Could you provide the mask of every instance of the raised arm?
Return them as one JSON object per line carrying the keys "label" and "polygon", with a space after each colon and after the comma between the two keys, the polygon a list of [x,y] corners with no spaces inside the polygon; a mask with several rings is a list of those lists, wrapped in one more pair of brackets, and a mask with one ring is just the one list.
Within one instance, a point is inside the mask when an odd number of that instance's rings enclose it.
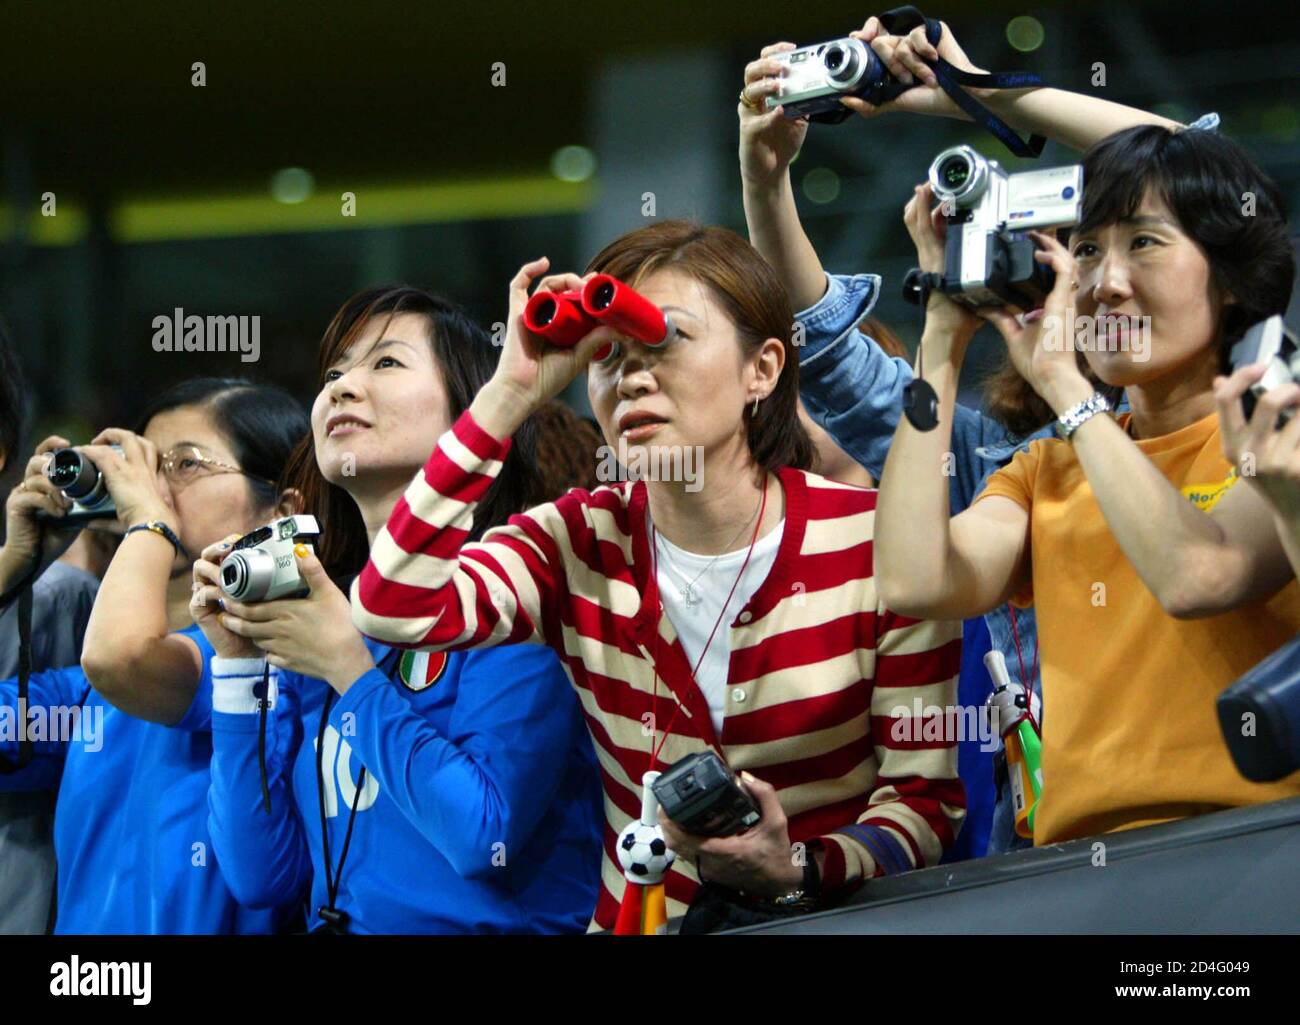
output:
{"label": "raised arm", "polygon": [[[564,389],[608,339],[605,329],[595,330],[571,349],[551,347],[526,330],[521,320],[530,282],[549,266],[545,258],[525,265],[511,282],[507,339],[495,374],[449,431],[443,435],[423,471],[417,475],[374,540],[369,561],[352,586],[352,620],[364,634],[394,646],[427,649],[460,649],[545,640],[548,600],[563,570],[555,537],[566,529],[553,504],[513,517],[509,526],[494,530],[480,542],[466,545],[476,504],[501,469],[513,433],[538,408]],[[583,279],[573,274],[543,280],[542,287],[564,290],[581,286]]]}
{"label": "raised arm", "polygon": [[[1268,597],[1294,577],[1287,563],[1273,513],[1252,487],[1236,484],[1209,514],[1195,506],[1161,473],[1114,418],[1094,415],[1075,431],[1070,440],[1108,526],[1144,583],[1170,615],[1185,618],[1213,615]],[[1058,281],[1041,319],[1023,326],[1005,310],[988,316],[1005,338],[1010,356],[1019,371],[1059,416],[1094,393],[1094,387],[1081,373],[1072,348],[1047,343],[1047,332],[1062,330],[1065,306],[1061,301],[1079,275],[1072,255],[1050,235],[1041,234],[1039,259],[1052,265]],[[1282,407],[1300,399],[1300,388],[1293,386],[1262,399],[1256,427],[1271,425]],[[1242,431],[1238,391],[1224,413],[1230,417],[1229,433]],[[1252,443],[1271,466],[1264,433]]]}
{"label": "raised arm", "polygon": [[[97,691],[109,702],[134,717],[171,726],[180,721],[192,705],[202,670],[200,651],[190,639],[177,633],[168,618],[169,586],[179,554],[162,535],[145,530],[125,536],[106,573],[86,633],[81,665]],[[176,533],[180,523],[162,491],[156,448],[146,439],[126,430],[108,429],[83,449],[104,475],[123,528],[158,520]],[[122,448],[121,454],[109,446],[115,444]]]}
{"label": "raised arm", "polygon": [[[933,431],[919,432],[905,418],[899,421],[880,485],[880,497],[876,515],[874,557],[883,602],[897,613],[924,618],[961,619],[981,614],[1009,599],[1028,583],[1028,510],[1007,497],[991,497],[950,519],[946,465],[950,461],[953,417],[961,362],[980,321],[938,292],[930,294],[922,343],[926,380],[937,394],[939,425]],[[921,267],[932,272],[942,266],[943,246],[932,219],[930,186],[919,186],[904,215],[917,248]]]}
{"label": "raised arm", "polygon": [[[1111,101],[1050,87],[1009,90],[962,87],[1014,129],[1043,136],[1082,152],[1112,133],[1141,124],[1160,124],[1172,130],[1183,126],[1177,121]],[[885,34],[877,17],[870,17],[862,29],[850,34],[870,44],[893,75],[903,81],[920,83],[891,103],[875,107],[858,98],[847,98],[841,102],[867,118],[891,110],[906,110],[970,120],[969,116],[942,91],[928,62],[942,57],[961,71],[985,73],[971,62],[945,23],[937,48],[929,43],[922,26],[903,37]]]}
{"label": "raised arm", "polygon": [[[29,578],[35,579],[72,544],[77,535],[76,529],[61,529],[56,521],[65,515],[72,503],[45,477],[44,470],[52,451],[68,447],[70,442],[58,436],[49,436],[39,444],[26,466],[23,479],[10,493],[5,504],[5,543],[0,548],[0,599],[11,599],[18,586]],[[52,518],[43,522],[37,518],[38,512]]]}
{"label": "raised arm", "polygon": [[[1215,379],[1215,393],[1225,454],[1251,486],[1235,489],[1219,504],[1223,507],[1238,489],[1244,492],[1236,501],[1250,508],[1257,525],[1266,513],[1271,520],[1294,575],[1300,578],[1300,414],[1300,387],[1293,383],[1272,389],[1260,398],[1249,422],[1245,421],[1240,396],[1262,377],[1266,367],[1258,365],[1238,369],[1231,377]],[[1252,546],[1275,572],[1279,567],[1275,552],[1259,540]],[[1290,417],[1282,429],[1276,427],[1284,411]],[[1224,509],[1219,516],[1226,519],[1230,510]]]}
{"label": "raised arm", "polygon": [[783,42],[764,47],[759,58],[745,67],[743,92],[737,108],[740,124],[740,163],[745,214],[751,244],[763,255],[783,281],[795,310],[812,307],[826,291],[826,280],[822,265],[800,222],[793,194],[789,169],[807,134],[808,122],[786,118],[781,107],[764,113],[764,100],[778,90],[780,65],[772,59],[773,55],[796,48],[793,43]]}
{"label": "raised arm", "polygon": [[[791,185],[790,164],[809,130],[806,121],[786,119],[781,108],[763,113],[763,103],[779,89],[777,54],[795,47],[784,41],[764,48],[760,57],[746,66],[744,92],[737,108],[740,125],[740,165],[749,240],[779,274],[797,312],[800,391],[808,414],[836,444],[879,480],[900,413],[903,391],[912,378],[911,369],[903,359],[892,358],[857,327],[873,308],[882,282],[873,274],[827,275],[801,224]],[[965,453],[1005,433],[996,422],[960,405],[955,409],[954,448]],[[955,473],[950,477],[953,509],[963,509],[972,502],[980,477],[973,458],[955,460]],[[957,110],[940,90],[914,89],[899,99],[894,106],[915,112],[939,113],[944,106]]]}

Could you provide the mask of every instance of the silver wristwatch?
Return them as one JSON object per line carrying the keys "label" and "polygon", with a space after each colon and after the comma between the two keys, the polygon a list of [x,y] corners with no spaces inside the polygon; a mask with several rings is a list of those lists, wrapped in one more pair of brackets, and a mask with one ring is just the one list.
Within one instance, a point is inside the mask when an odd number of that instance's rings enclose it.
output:
{"label": "silver wristwatch", "polygon": [[1099,392],[1095,392],[1089,398],[1076,404],[1064,412],[1058,419],[1055,426],[1056,432],[1060,438],[1068,440],[1080,426],[1099,413],[1110,412],[1112,408],[1107,398]]}

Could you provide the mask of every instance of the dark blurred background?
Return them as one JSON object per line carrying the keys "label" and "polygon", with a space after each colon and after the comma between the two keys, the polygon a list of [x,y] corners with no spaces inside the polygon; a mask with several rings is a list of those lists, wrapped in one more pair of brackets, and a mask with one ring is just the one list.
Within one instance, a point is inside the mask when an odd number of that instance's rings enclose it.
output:
{"label": "dark blurred background", "polygon": [[[0,310],[19,342],[33,392],[36,438],[56,427],[79,442],[101,426],[130,423],[143,400],[178,378],[207,372],[269,377],[310,401],[316,343],[334,309],[360,287],[394,279],[430,287],[467,305],[486,325],[502,319],[506,283],[522,261],[546,253],[555,267],[580,269],[605,241],[644,222],[646,193],[653,193],[656,217],[689,216],[742,230],[735,107],[743,65],[770,41],[816,42],[860,27],[872,10],[838,0],[726,3],[506,4],[485,0],[476,4],[0,3]],[[1211,2],[983,3],[921,5],[949,23],[974,62],[990,69],[1036,69],[1052,83],[1189,120],[1212,110],[1282,185],[1292,210],[1300,209],[1300,34],[1292,6],[1233,8]],[[828,270],[881,272],[887,288],[876,312],[913,343],[918,325],[896,290],[914,255],[901,222],[901,208],[939,148],[966,140],[1013,169],[1027,167],[973,127],[956,122],[893,115],[814,128],[793,170],[803,220]],[[180,307],[188,314],[261,316],[261,360],[242,364],[238,354],[155,353],[152,321]],[[997,353],[997,337],[985,330],[968,362],[967,387]],[[1105,88],[1089,84],[1098,61],[1105,64]],[[1073,158],[1052,144],[1043,165]],[[354,195],[356,216],[344,216],[344,192]],[[205,85],[192,84],[200,61]]]}

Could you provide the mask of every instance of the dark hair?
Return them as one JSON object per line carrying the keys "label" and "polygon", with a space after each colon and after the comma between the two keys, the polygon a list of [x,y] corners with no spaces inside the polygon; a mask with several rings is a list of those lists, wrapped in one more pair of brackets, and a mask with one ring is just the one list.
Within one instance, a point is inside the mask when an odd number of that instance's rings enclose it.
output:
{"label": "dark hair", "polygon": [[27,407],[25,383],[15,348],[4,322],[0,319],[0,453],[10,462],[21,458]]}
{"label": "dark hair", "polygon": [[768,263],[745,239],[728,229],[669,219],[639,228],[613,241],[592,259],[586,270],[609,274],[633,286],[650,273],[666,269],[680,270],[708,287],[736,326],[745,356],[753,355],[767,338],[778,338],[785,351],[785,363],[773,392],[762,401],[756,417],[746,412],[748,447],[755,461],[769,472],[785,466],[809,470],[814,464],[814,446],[798,417],[798,359],[792,345],[793,313],[786,290]]}
{"label": "dark hair", "polygon": [[[1294,256],[1288,235],[1285,204],[1279,189],[1240,146],[1215,132],[1195,129],[1172,131],[1157,125],[1141,125],[1117,132],[1096,143],[1084,156],[1084,202],[1076,235],[1132,217],[1149,191],[1160,197],[1174,214],[1182,230],[1204,250],[1210,266],[1211,282],[1220,295],[1231,294],[1237,302],[1224,307],[1218,342],[1221,371],[1227,371],[1230,348],[1253,323],[1286,310],[1295,274]],[[1007,365],[993,375],[985,388],[990,414],[1021,434],[1029,433],[1055,418],[1049,406]],[[1115,400],[1121,390],[1094,381]],[[1245,215],[1242,205],[1253,196],[1253,215]]]}
{"label": "dark hair", "polygon": [[210,412],[214,425],[228,443],[247,481],[254,502],[259,506],[272,506],[279,500],[280,488],[274,482],[279,481],[294,448],[304,433],[310,434],[310,422],[300,402],[282,388],[241,378],[198,377],[184,380],[166,389],[148,404],[137,420],[136,433],[142,433],[156,416],[187,406],[204,407]]}
{"label": "dark hair", "polygon": [[605,443],[599,427],[593,420],[580,416],[558,399],[544,404],[534,415],[537,427],[536,462],[539,473],[540,494],[534,504],[550,502],[574,488],[591,491],[600,484],[597,471],[599,450]]}
{"label": "dark hair", "polygon": [[[432,353],[447,392],[450,419],[453,423],[469,406],[477,392],[493,375],[500,354],[487,332],[460,307],[425,290],[405,285],[385,285],[364,290],[347,299],[326,328],[318,348],[317,389],[325,387],[327,371],[350,349],[374,317],[392,318],[405,313],[421,314],[428,322]],[[361,571],[369,556],[369,538],[354,499],[342,488],[325,480],[316,459],[314,440],[309,430],[293,453],[283,478],[283,486],[297,489],[303,496],[306,510],[317,517],[321,531],[318,555],[331,576],[340,581]],[[470,540],[476,540],[489,528],[504,524],[510,516],[542,501],[534,462],[535,428],[530,418],[515,433],[503,468],[476,506]]]}

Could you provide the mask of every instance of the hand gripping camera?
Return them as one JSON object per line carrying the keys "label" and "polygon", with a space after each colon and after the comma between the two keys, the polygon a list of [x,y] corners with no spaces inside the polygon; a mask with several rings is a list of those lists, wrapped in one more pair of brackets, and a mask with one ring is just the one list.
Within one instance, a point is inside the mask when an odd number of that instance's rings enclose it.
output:
{"label": "hand gripping camera", "polygon": [[784,66],[779,94],[766,98],[765,105],[768,111],[782,105],[787,118],[808,117],[813,120],[837,122],[850,114],[839,101],[842,96],[858,96],[875,105],[893,98],[910,87],[901,85],[890,75],[870,46],[856,39],[842,38],[775,55],[771,59]]}
{"label": "hand gripping camera", "polygon": [[[1267,364],[1267,370],[1263,377],[1242,395],[1243,410],[1247,420],[1252,416],[1258,399],[1272,389],[1290,381],[1300,382],[1300,346],[1295,335],[1290,331],[1281,315],[1275,315],[1252,326],[1233,347],[1230,354],[1230,362],[1234,369],[1258,363]],[[1293,410],[1285,410],[1279,417],[1278,428],[1292,417]]]}
{"label": "hand gripping camera", "polygon": [[710,750],[686,756],[675,763],[651,784],[655,796],[667,816],[688,832],[698,836],[728,836],[742,832],[760,820],[760,813],[753,800],[714,751]]}
{"label": "hand gripping camera", "polygon": [[[553,346],[571,348],[598,326],[608,326],[625,335],[652,346],[661,346],[671,339],[676,330],[671,318],[629,286],[609,275],[597,274],[581,288],[559,293],[541,289],[530,297],[523,314],[525,326]],[[609,349],[604,346],[593,358],[602,360]]]}
{"label": "hand gripping camera", "polygon": [[251,532],[238,540],[221,564],[221,588],[230,598],[247,603],[269,601],[284,597],[297,598],[307,595],[309,590],[299,573],[294,552],[295,544],[309,542],[320,533],[316,519],[308,514],[282,518]]}
{"label": "hand gripping camera", "polygon": [[[55,517],[39,511],[38,518],[69,526],[83,524],[91,520],[116,517],[116,508],[101,472],[89,458],[71,447],[54,451],[45,469],[46,478],[62,491],[74,504],[63,517]],[[113,444],[112,448],[121,453],[121,447]]]}
{"label": "hand gripping camera", "polygon": [[1041,305],[1055,282],[1054,270],[1034,260],[1035,244],[1026,233],[1028,229],[1068,227],[1079,222],[1083,195],[1083,166],[1074,165],[1009,175],[995,160],[986,159],[967,145],[960,145],[941,152],[930,165],[929,180],[936,196],[942,203],[947,226],[944,273],[939,288],[956,301],[973,309],[1010,304],[1027,311]]}

